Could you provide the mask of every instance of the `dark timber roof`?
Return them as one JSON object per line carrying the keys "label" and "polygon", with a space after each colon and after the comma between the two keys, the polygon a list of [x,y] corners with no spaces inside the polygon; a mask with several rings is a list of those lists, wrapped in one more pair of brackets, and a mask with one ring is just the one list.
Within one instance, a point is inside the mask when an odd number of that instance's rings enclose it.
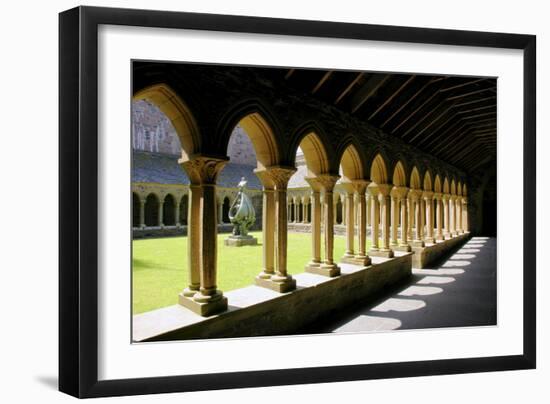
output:
{"label": "dark timber roof", "polygon": [[495,78],[479,77],[435,76],[408,74],[394,74],[342,71],[299,69],[263,69],[265,74],[276,80],[283,80],[291,86],[351,114],[357,118],[367,122],[389,134],[400,138],[406,142],[467,172],[474,173],[487,166],[496,162],[496,145],[497,83]]}

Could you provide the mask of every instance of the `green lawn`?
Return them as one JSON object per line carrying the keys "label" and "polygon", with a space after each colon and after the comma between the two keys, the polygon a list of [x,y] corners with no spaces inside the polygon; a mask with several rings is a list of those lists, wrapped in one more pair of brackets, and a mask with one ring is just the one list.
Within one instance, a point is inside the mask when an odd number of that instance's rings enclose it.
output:
{"label": "green lawn", "polygon": [[[168,238],[133,240],[133,310],[134,314],[140,313],[170,305],[176,304],[178,294],[188,283],[187,241],[186,237],[172,237]],[[229,234],[218,234],[218,288],[223,291],[227,291],[247,286],[253,283],[255,276],[262,270],[262,236],[261,232],[250,233],[258,238],[259,245],[255,246],[229,247],[224,246],[223,241]],[[297,274],[304,271],[304,267],[311,257],[311,234],[288,233],[288,273]],[[345,252],[345,238],[341,236],[335,236],[334,256],[337,262]]]}

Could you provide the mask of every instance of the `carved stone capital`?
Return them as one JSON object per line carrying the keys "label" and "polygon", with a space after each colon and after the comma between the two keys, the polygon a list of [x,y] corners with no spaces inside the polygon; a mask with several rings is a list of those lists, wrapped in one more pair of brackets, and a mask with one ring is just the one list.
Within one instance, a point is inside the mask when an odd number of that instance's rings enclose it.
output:
{"label": "carved stone capital", "polygon": [[336,183],[340,177],[338,176],[327,174],[321,174],[314,177],[305,177],[306,181],[310,184],[313,189],[319,191],[332,192],[334,188]]}
{"label": "carved stone capital", "polygon": [[287,188],[288,182],[292,176],[297,170],[293,167],[271,166],[264,169],[260,169],[253,170],[258,177],[262,183],[265,188],[270,189],[286,190]]}
{"label": "carved stone capital", "polygon": [[215,184],[218,175],[226,164],[228,160],[227,158],[222,158],[199,155],[182,162],[180,160],[180,164],[186,172],[192,184],[197,185],[211,185]]}
{"label": "carved stone capital", "polygon": [[422,190],[416,189],[410,189],[408,194],[410,199],[415,201],[419,199],[420,198],[422,194]]}
{"label": "carved stone capital", "polygon": [[391,191],[391,196],[396,198],[401,199],[406,198],[409,192],[409,188],[408,187],[398,186],[394,186]]}
{"label": "carved stone capital", "polygon": [[352,181],[352,184],[356,192],[360,195],[364,195],[368,186],[370,183],[370,181],[362,179],[357,179]]}
{"label": "carved stone capital", "polygon": [[428,201],[432,199],[433,199],[434,193],[431,191],[423,191],[422,195],[422,199],[423,198]]}

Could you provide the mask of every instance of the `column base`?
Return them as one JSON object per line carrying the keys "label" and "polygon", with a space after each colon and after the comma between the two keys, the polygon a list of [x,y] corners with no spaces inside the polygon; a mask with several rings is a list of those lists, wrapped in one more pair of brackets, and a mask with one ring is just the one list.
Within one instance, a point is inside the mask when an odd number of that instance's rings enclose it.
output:
{"label": "column base", "polygon": [[274,272],[270,271],[265,271],[265,270],[261,272],[257,275],[258,278],[263,279],[270,279],[274,274]]}
{"label": "column base", "polygon": [[255,284],[258,286],[273,290],[279,293],[284,293],[289,292],[296,289],[296,280],[289,275],[286,277],[280,277],[274,274],[271,278],[267,279],[261,278],[258,275],[255,279]]}
{"label": "column base", "polygon": [[424,241],[420,240],[414,240],[411,242],[411,246],[414,247],[425,247],[425,245]]}
{"label": "column base", "polygon": [[434,238],[432,237],[428,237],[430,238],[425,238],[424,240],[426,244],[434,244],[435,242]]}
{"label": "column base", "polygon": [[305,271],[308,272],[309,269],[313,269],[320,268],[320,267],[322,263],[319,261],[315,261],[311,260],[305,267]]}
{"label": "column base", "polygon": [[393,248],[393,250],[398,251],[406,252],[410,252],[411,250],[411,246],[407,244],[402,244],[404,245],[399,245]]}
{"label": "column base", "polygon": [[436,237],[436,241],[443,241],[445,239],[443,235],[437,235]]}
{"label": "column base", "polygon": [[357,265],[364,266],[364,267],[372,265],[371,264],[371,260],[369,256],[365,255],[356,255],[354,258],[354,263]]}
{"label": "column base", "polygon": [[370,256],[387,258],[393,258],[394,256],[394,254],[392,250],[390,249],[376,249],[378,250],[373,250],[369,251],[369,254]]}
{"label": "column base", "polygon": [[192,297],[185,296],[183,292],[179,294],[179,304],[189,309],[195,313],[201,316],[205,317],[219,313],[227,310],[228,306],[228,299],[219,292],[219,296],[212,296],[211,300],[204,302],[198,302]]}
{"label": "column base", "polygon": [[452,236],[450,232],[446,233],[443,234],[444,240],[448,240],[448,239],[452,238]]}
{"label": "column base", "polygon": [[340,275],[340,268],[335,264],[329,264],[323,263],[318,267],[310,267],[306,268],[306,272],[330,277],[335,277]]}

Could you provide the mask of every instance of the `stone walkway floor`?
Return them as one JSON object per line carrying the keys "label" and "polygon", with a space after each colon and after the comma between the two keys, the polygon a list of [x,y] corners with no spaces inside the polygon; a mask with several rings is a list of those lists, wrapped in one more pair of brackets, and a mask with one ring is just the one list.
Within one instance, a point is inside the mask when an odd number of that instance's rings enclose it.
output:
{"label": "stone walkway floor", "polygon": [[360,302],[343,314],[339,313],[337,318],[329,318],[308,328],[305,332],[347,332],[384,331],[396,329],[411,329],[490,325],[496,325],[496,238],[474,237],[448,258],[428,269],[413,269],[413,276],[406,284],[396,288],[373,302],[367,303]]}

